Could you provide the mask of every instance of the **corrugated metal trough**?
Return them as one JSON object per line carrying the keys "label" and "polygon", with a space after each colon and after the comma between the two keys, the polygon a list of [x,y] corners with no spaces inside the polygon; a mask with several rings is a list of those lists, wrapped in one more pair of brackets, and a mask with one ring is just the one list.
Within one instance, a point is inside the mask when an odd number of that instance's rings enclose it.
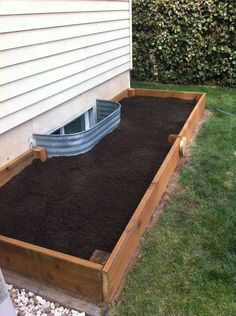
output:
{"label": "corrugated metal trough", "polygon": [[78,132],[77,133],[73,126],[73,133],[57,134],[53,133],[49,134],[33,134],[33,137],[36,142],[37,146],[46,148],[48,157],[61,156],[68,156],[81,154],[86,152],[90,150],[106,135],[110,133],[119,125],[121,118],[121,105],[117,102],[105,100],[96,100],[96,111],[94,117],[94,122],[91,127],[83,131]]}

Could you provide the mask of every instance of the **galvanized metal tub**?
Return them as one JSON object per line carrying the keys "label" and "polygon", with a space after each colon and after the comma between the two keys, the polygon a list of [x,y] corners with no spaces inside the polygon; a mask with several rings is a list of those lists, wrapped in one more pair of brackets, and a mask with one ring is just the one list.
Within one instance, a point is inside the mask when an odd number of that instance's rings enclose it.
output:
{"label": "galvanized metal tub", "polygon": [[119,125],[121,118],[121,105],[117,102],[105,100],[96,100],[96,120],[95,125],[88,129],[81,132],[70,134],[59,135],[51,134],[33,134],[33,137],[37,145],[37,146],[46,148],[48,157],[61,156],[69,156],[81,154],[86,152],[90,150],[106,135],[110,133]]}

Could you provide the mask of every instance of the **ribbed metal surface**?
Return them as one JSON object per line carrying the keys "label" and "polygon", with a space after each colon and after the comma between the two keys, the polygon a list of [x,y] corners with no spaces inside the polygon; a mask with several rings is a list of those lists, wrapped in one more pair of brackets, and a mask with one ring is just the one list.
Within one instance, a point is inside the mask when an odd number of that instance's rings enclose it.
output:
{"label": "ribbed metal surface", "polygon": [[117,103],[112,101],[107,101],[105,102],[109,102],[109,106],[105,105],[103,100],[97,100],[97,104],[96,102],[97,108],[97,122],[99,122],[101,121],[117,110]]}
{"label": "ribbed metal surface", "polygon": [[103,137],[111,132],[119,125],[121,117],[121,107],[118,102],[103,100],[96,100],[97,110],[97,122],[94,126],[87,130],[82,132],[71,134],[60,135],[50,134],[34,134],[33,136],[37,144],[37,146],[46,148],[48,157],[61,156],[68,156],[81,154],[86,152],[93,148]]}

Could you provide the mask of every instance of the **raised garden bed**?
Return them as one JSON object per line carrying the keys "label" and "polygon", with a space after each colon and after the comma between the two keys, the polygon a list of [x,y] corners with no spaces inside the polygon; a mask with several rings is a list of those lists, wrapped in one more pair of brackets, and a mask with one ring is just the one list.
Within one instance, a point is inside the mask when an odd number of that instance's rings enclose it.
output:
{"label": "raised garden bed", "polygon": [[[0,233],[5,236],[0,236],[0,266],[12,270],[16,271],[90,297],[98,301],[111,302],[117,294],[131,259],[154,211],[180,159],[180,144],[184,138],[189,139],[204,109],[205,103],[205,95],[200,93],[189,93],[136,89],[128,89],[114,99],[122,102],[122,120],[120,126],[111,134],[107,136],[90,152],[78,157],[49,159],[46,163],[35,162],[6,184],[0,191],[1,218]],[[167,141],[170,134],[169,140],[174,141],[173,145]],[[1,171],[7,173],[9,166]]]}

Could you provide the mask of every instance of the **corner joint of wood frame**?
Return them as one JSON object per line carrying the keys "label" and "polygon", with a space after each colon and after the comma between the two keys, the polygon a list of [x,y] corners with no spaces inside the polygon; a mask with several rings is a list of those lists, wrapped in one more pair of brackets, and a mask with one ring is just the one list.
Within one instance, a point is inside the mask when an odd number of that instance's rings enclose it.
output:
{"label": "corner joint of wood frame", "polygon": [[135,89],[131,88],[129,88],[127,92],[128,92],[128,97],[136,96],[135,95]]}
{"label": "corner joint of wood frame", "polygon": [[34,159],[39,159],[43,162],[45,162],[47,159],[47,153],[46,148],[41,147],[37,147],[33,149],[33,155]]}
{"label": "corner joint of wood frame", "polygon": [[110,253],[105,251],[103,251],[96,249],[93,253],[89,260],[89,261],[103,265],[105,264],[108,259],[110,255]]}

